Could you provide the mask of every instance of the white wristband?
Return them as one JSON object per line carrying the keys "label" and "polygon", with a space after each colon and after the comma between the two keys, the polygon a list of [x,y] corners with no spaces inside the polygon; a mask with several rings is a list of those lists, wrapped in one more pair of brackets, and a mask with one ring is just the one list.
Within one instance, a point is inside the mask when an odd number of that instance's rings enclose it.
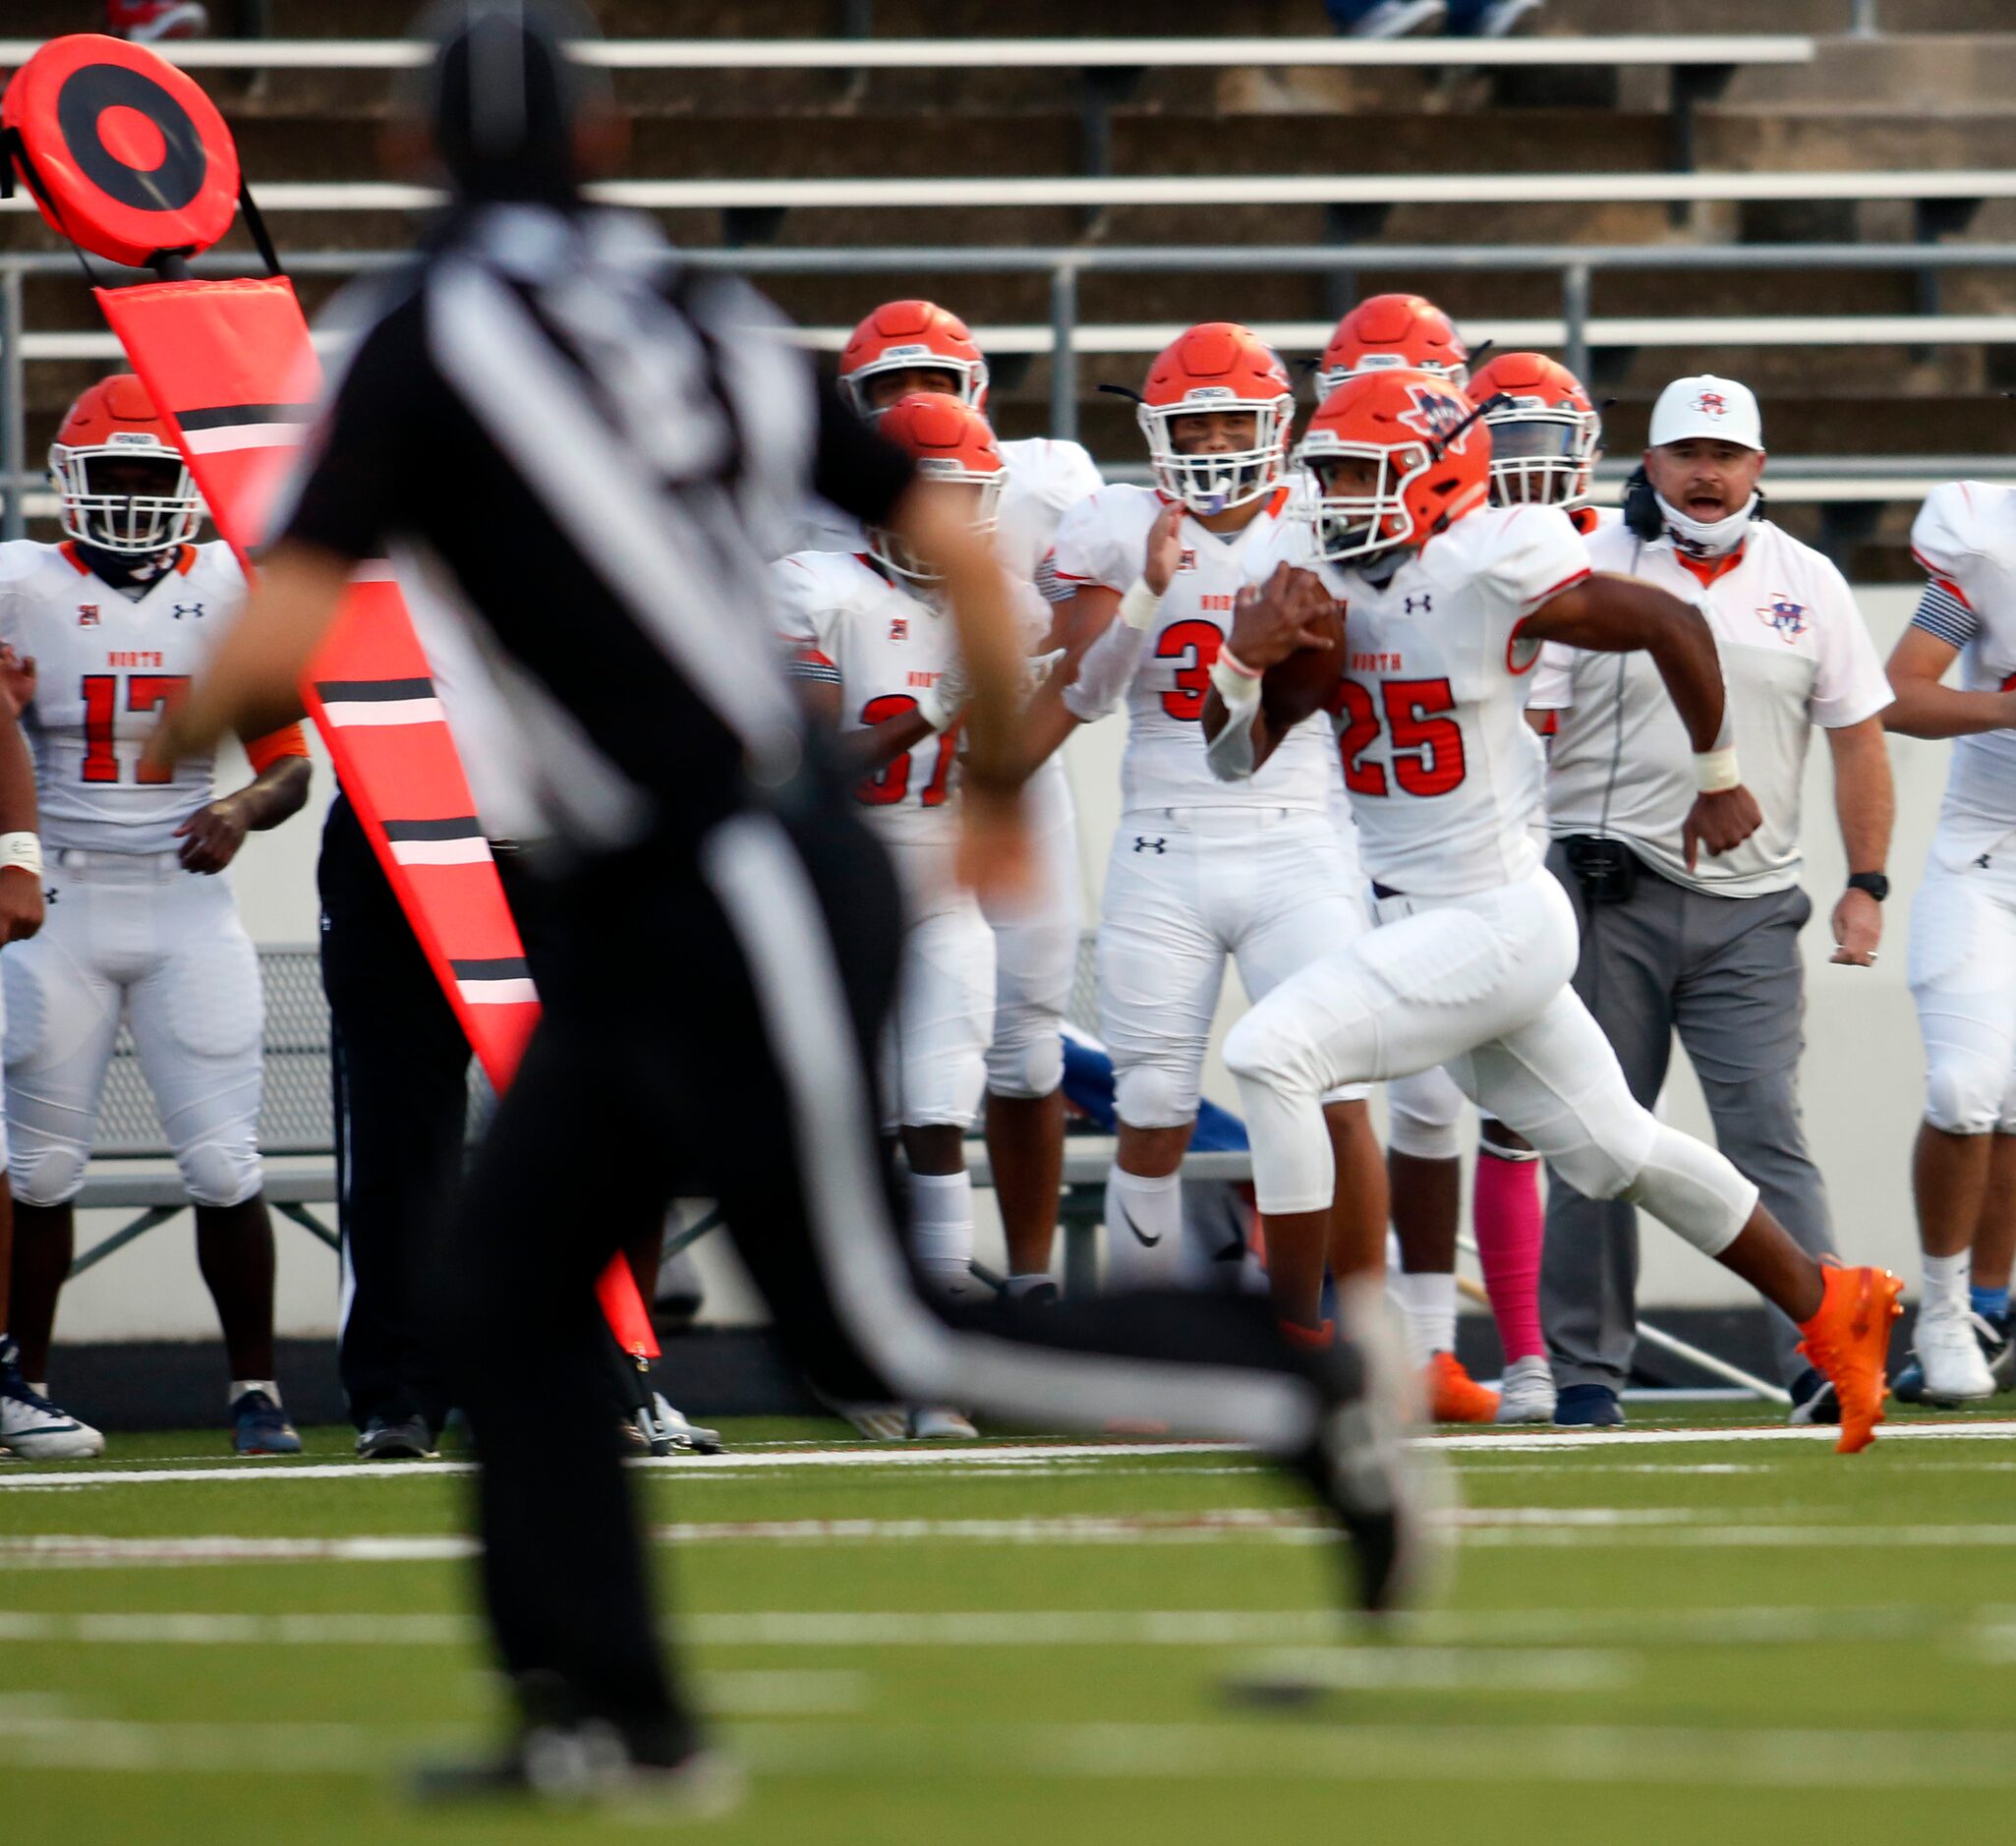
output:
{"label": "white wristband", "polygon": [[1733,744],[1708,751],[1696,753],[1694,760],[1698,790],[1704,793],[1720,792],[1739,786],[1741,779],[1736,749]]}
{"label": "white wristband", "polygon": [[0,834],[0,870],[18,869],[39,880],[44,873],[41,844],[38,836],[30,831]]}
{"label": "white wristband", "polygon": [[1210,680],[1230,714],[1237,716],[1249,707],[1258,705],[1263,681],[1260,676],[1241,672],[1236,667],[1229,665],[1222,654],[1211,668]]}
{"label": "white wristband", "polygon": [[935,684],[920,695],[917,702],[917,710],[935,733],[942,733],[957,721],[963,710],[963,704],[950,709]]}
{"label": "white wristband", "polygon": [[1154,623],[1162,598],[1150,590],[1143,579],[1137,578],[1123,595],[1119,606],[1119,618],[1130,627],[1145,633]]}

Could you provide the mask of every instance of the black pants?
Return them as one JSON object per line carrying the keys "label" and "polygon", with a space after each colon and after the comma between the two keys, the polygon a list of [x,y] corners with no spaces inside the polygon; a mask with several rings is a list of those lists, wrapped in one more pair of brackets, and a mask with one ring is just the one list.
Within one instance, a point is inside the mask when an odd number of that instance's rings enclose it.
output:
{"label": "black pants", "polygon": [[420,1414],[437,1431],[448,1408],[445,1368],[426,1307],[439,1245],[463,1167],[470,1050],[466,1039],[346,796],[338,794],[325,823],[317,874],[321,907],[321,966],[330,1010],[339,1212],[344,1281],[339,1367],[353,1422],[361,1429],[374,1414],[397,1420]]}
{"label": "black pants", "polygon": [[585,1706],[641,1729],[679,1724],[657,1645],[645,1562],[612,1419],[593,1413],[601,1373],[593,1281],[638,1203],[683,1194],[714,1196],[793,1357],[836,1395],[950,1403],[1054,1427],[1149,1420],[1298,1456],[1310,1447],[1322,1405],[1356,1368],[1350,1353],[1305,1356],[1287,1349],[1263,1301],[1194,1297],[1142,1297],[1030,1309],[1005,1302],[950,1321],[915,1287],[900,1251],[866,1072],[892,991],[901,917],[893,874],[842,796],[798,793],[790,813],[747,812],[713,830],[694,852],[605,864],[565,891],[544,1019],[482,1150],[456,1222],[455,1380],[480,1447],[484,1586],[506,1668],[559,1675]]}

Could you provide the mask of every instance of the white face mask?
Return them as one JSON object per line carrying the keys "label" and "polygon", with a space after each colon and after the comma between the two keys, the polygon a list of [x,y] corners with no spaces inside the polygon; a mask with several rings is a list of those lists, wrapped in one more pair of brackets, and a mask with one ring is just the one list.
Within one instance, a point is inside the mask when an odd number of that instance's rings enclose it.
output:
{"label": "white face mask", "polygon": [[1676,548],[1689,556],[1714,558],[1728,554],[1740,545],[1758,504],[1758,495],[1755,490],[1742,508],[1718,521],[1702,522],[1687,516],[1654,491],[1656,502]]}

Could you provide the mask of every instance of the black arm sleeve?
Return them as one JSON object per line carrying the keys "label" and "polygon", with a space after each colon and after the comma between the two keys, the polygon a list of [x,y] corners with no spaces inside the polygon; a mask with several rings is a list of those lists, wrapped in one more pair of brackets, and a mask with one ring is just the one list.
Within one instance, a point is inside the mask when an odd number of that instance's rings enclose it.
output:
{"label": "black arm sleeve", "polygon": [[307,445],[301,465],[280,503],[274,536],[311,545],[356,561],[382,555],[388,536],[416,508],[415,474],[423,448],[423,422],[436,382],[425,345],[423,303],[417,293],[377,321],[364,337]]}
{"label": "black arm sleeve", "polygon": [[914,476],[914,463],[905,452],[868,428],[842,404],[835,390],[823,384],[819,391],[819,422],[814,469],[814,490],[829,503],[870,525],[884,521]]}

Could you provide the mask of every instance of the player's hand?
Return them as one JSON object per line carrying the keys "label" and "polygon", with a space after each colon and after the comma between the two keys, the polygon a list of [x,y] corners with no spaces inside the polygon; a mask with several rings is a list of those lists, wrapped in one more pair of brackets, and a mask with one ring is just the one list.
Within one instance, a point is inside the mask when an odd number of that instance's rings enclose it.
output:
{"label": "player's hand", "polygon": [[954,877],[983,901],[1010,902],[1027,896],[1035,887],[1035,860],[1021,801],[1017,794],[979,789],[968,783],[960,796],[960,832],[954,858]]}
{"label": "player's hand", "polygon": [[0,698],[8,702],[17,720],[33,700],[37,682],[36,663],[32,657],[22,657],[10,646],[0,643]]}
{"label": "player's hand", "polygon": [[1159,512],[1150,529],[1146,542],[1142,577],[1149,591],[1157,597],[1166,595],[1180,565],[1182,548],[1179,531],[1186,510],[1181,503],[1173,501]]}
{"label": "player's hand", "polygon": [[18,867],[9,867],[0,871],[0,945],[25,940],[36,934],[44,920],[44,895],[40,878]]}
{"label": "player's hand", "polygon": [[233,861],[249,831],[245,812],[232,796],[217,799],[199,810],[175,832],[184,842],[178,850],[183,868],[199,874],[217,874]]}
{"label": "player's hand", "polygon": [[1245,586],[1236,599],[1232,631],[1227,645],[1241,663],[1263,672],[1301,648],[1329,649],[1333,642],[1318,624],[1328,620],[1335,603],[1316,575],[1282,562],[1263,586]]}
{"label": "player's hand", "polygon": [[1830,958],[1831,963],[1868,967],[1875,963],[1882,931],[1882,909],[1875,897],[1861,889],[1844,890],[1832,912],[1831,926],[1836,948]]}
{"label": "player's hand", "polygon": [[1752,836],[1761,825],[1761,815],[1757,800],[1742,784],[1727,789],[1699,794],[1683,826],[1684,860],[1690,872],[1696,868],[1699,851],[1703,849],[1712,857],[1729,851]]}

